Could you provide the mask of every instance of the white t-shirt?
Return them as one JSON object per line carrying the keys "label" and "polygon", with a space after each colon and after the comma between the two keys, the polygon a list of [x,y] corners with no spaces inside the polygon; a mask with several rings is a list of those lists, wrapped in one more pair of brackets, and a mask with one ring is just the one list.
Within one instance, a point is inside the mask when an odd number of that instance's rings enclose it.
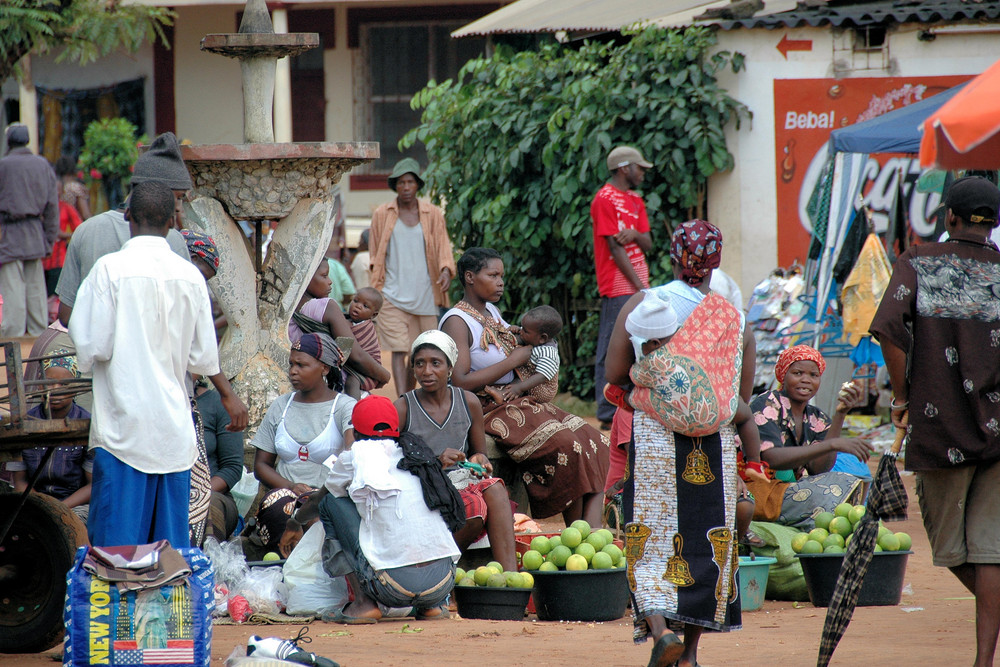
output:
{"label": "white t-shirt", "polygon": [[207,286],[201,274],[194,265],[174,254],[163,237],[139,236],[127,241],[120,251],[100,257],[79,288],[68,329],[76,347],[79,368],[83,372],[93,371],[94,401],[90,437],[91,446],[104,448],[127,465],[147,474],[164,474],[191,469],[197,456],[196,439],[184,374],[189,373],[211,376],[220,373],[216,340]]}

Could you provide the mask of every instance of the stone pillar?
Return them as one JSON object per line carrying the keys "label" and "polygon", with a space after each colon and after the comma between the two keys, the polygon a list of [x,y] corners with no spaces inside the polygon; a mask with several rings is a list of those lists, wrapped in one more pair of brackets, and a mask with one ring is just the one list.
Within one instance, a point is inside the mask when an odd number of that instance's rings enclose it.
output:
{"label": "stone pillar", "polygon": [[30,141],[29,146],[37,154],[40,149],[38,135],[37,95],[32,77],[30,55],[26,55],[21,60],[21,66],[23,74],[19,81],[19,104],[20,122],[28,127]]}
{"label": "stone pillar", "polygon": [[[274,140],[279,143],[287,143],[292,142],[292,105],[290,60],[287,56],[277,61],[276,69],[274,95]],[[272,19],[275,34],[284,34],[288,32],[288,21],[287,10],[283,7],[277,7],[273,10]]]}

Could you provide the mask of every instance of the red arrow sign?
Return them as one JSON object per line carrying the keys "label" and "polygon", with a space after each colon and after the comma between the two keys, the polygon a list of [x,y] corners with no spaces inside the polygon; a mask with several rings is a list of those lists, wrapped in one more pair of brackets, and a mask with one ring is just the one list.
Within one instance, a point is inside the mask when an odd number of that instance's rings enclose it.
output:
{"label": "red arrow sign", "polygon": [[787,33],[786,33],[776,47],[787,60],[787,53],[790,51],[811,51],[813,46],[813,40],[795,40],[789,39]]}

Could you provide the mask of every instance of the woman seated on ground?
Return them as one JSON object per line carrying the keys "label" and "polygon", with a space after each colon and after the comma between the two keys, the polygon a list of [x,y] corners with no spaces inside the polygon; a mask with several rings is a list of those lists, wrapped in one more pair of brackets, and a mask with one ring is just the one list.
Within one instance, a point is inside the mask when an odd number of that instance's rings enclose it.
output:
{"label": "woman seated on ground", "polygon": [[351,412],[357,401],[341,392],[343,354],[333,339],[322,333],[308,333],[293,343],[289,358],[289,379],[294,391],[279,397],[271,404],[251,443],[257,448],[254,461],[254,473],[258,480],[272,491],[262,499],[255,536],[251,536],[250,542],[266,551],[274,551],[284,529],[283,522],[288,513],[279,511],[286,504],[311,493],[323,485],[329,473],[330,458],[338,456],[352,443]]}
{"label": "woman seated on ground", "polygon": [[[457,345],[448,335],[438,330],[430,330],[418,335],[411,348],[410,359],[411,369],[419,386],[398,399],[395,403],[403,433],[416,433],[429,445],[462,497],[466,512],[466,525],[453,535],[459,548],[463,553],[471,544],[488,534],[494,558],[507,571],[517,570],[513,528],[513,518],[509,496],[502,480],[491,476],[492,466],[485,453],[485,437],[482,408],[475,394],[449,385],[449,379],[458,355]],[[483,474],[457,464],[465,460],[484,467]]]}
{"label": "woman seated on ground", "polygon": [[332,576],[346,576],[354,597],[345,607],[323,615],[321,620],[349,624],[372,624],[382,617],[382,608],[412,607],[418,621],[449,617],[444,603],[454,584],[454,570],[459,554],[449,526],[459,520],[461,503],[456,496],[438,510],[431,509],[428,494],[434,495],[446,483],[439,467],[431,470],[424,465],[431,455],[426,445],[410,433],[400,438],[397,411],[388,398],[370,395],[357,403],[352,414],[358,441],[336,461],[323,489],[312,496],[306,504],[290,517],[279,547],[281,555],[288,555],[302,536],[303,526],[320,516],[329,542],[340,548],[332,551],[325,565]]}
{"label": "woman seated on ground", "polygon": [[[48,461],[42,466],[42,460],[47,447],[35,447],[22,450],[22,463],[12,462],[7,464],[7,470],[12,471],[15,491],[19,493],[25,490],[31,476],[42,467],[41,472],[34,485],[34,491],[55,497],[73,510],[85,525],[88,517],[93,463],[93,449],[88,453],[86,445],[55,448]],[[90,419],[90,413],[76,404],[72,395],[58,395],[63,385],[55,384],[48,387],[54,392],[47,401],[35,406],[27,412],[28,418],[49,419]],[[45,378],[51,380],[68,380],[80,377],[76,357],[66,349],[56,349],[49,354],[62,356],[41,361],[41,366]]]}
{"label": "woman seated on ground", "polygon": [[784,490],[780,516],[777,522],[807,530],[813,528],[813,516],[820,510],[832,511],[839,503],[859,503],[863,497],[863,483],[860,477],[844,472],[832,470],[838,453],[847,453],[862,462],[867,461],[872,451],[871,445],[860,438],[840,437],[843,420],[849,410],[861,404],[864,399],[861,388],[854,384],[844,386],[832,421],[822,410],[808,403],[818,392],[826,363],[819,351],[805,345],[798,345],[782,351],[775,366],[775,377],[781,388],[754,397],[751,404],[761,440],[761,459],[776,471],[776,477],[791,484]]}
{"label": "woman seated on ground", "polygon": [[504,264],[498,252],[488,248],[470,248],[458,262],[458,276],[464,288],[464,298],[442,317],[441,329],[456,342],[459,357],[453,368],[452,385],[477,393],[483,406],[485,429],[518,465],[522,473],[534,518],[544,518],[561,512],[566,524],[583,518],[595,527],[600,527],[604,483],[608,467],[609,447],[607,438],[581,418],[568,414],[549,403],[539,403],[530,394],[498,407],[483,391],[485,386],[510,384],[516,377],[528,377],[532,371],[526,366],[531,352],[531,346],[518,346],[516,338],[494,304],[503,296]]}
{"label": "woman seated on ground", "polygon": [[198,377],[195,384],[195,393],[198,411],[203,424],[206,455],[210,471],[211,495],[206,535],[214,536],[220,543],[226,541],[236,530],[239,520],[239,512],[230,491],[240,480],[243,474],[244,432],[229,432],[226,427],[230,424],[230,418],[223,406],[219,394],[206,379]]}
{"label": "woman seated on ground", "polygon": [[[329,264],[324,259],[319,265],[308,285],[295,314],[289,323],[288,336],[294,344],[304,333],[321,332],[333,338],[354,338],[351,326],[337,302],[329,298],[332,283],[329,277]],[[374,379],[379,387],[384,386],[390,379],[390,373],[359,345],[353,345],[347,354],[346,364],[363,376]]]}

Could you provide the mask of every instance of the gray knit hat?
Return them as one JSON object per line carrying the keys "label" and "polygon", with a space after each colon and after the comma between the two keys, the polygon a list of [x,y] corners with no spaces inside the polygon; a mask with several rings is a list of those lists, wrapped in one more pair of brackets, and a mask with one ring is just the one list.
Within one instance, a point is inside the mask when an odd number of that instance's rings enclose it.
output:
{"label": "gray knit hat", "polygon": [[193,186],[190,175],[180,153],[179,143],[175,135],[171,131],[159,135],[153,140],[146,151],[140,155],[134,166],[131,183],[154,182],[161,183],[173,190],[190,190]]}
{"label": "gray knit hat", "polygon": [[29,132],[27,126],[21,123],[11,123],[6,130],[6,136],[8,145],[15,146],[23,146],[28,144],[30,140]]}

